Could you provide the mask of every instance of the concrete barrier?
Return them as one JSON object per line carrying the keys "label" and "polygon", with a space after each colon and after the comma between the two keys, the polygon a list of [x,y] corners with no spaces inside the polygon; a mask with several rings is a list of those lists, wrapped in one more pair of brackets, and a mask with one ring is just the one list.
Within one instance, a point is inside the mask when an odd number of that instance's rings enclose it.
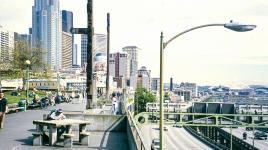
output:
{"label": "concrete barrier", "polygon": [[[64,113],[67,118],[74,119],[78,119],[90,121],[91,123],[87,128],[88,131],[103,132],[126,132],[127,120],[126,116],[122,115],[106,115],[92,114],[74,113]],[[74,127],[74,130],[79,129],[76,127]]]}

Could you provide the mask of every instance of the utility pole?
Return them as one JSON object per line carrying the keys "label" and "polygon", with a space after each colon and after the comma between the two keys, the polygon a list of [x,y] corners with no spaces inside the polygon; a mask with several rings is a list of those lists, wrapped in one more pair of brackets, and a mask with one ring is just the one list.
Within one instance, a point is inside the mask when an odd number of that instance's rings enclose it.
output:
{"label": "utility pole", "polygon": [[93,44],[93,36],[94,32],[93,23],[93,0],[88,0],[87,7],[87,28],[72,28],[71,31],[72,34],[87,34],[88,39],[87,50],[87,67],[86,65],[87,79],[86,84],[87,102],[86,109],[92,109],[93,107],[93,68],[92,70],[93,64],[92,56]]}
{"label": "utility pole", "polygon": [[107,13],[107,67],[106,82],[106,97],[108,101],[109,99],[109,73],[110,75],[109,70],[109,62],[110,46],[110,13]]}

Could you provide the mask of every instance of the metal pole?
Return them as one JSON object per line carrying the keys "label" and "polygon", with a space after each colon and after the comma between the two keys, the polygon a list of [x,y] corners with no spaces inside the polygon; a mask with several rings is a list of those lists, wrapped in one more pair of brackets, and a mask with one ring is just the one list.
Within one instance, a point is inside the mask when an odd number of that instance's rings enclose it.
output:
{"label": "metal pole", "polygon": [[232,150],[232,127],[230,127],[230,150]]}
{"label": "metal pole", "polygon": [[59,72],[57,72],[57,85],[58,95],[60,91],[60,79]]}
{"label": "metal pole", "polygon": [[93,38],[92,39],[93,35],[93,0],[88,0],[87,7],[88,21],[88,25],[87,27],[88,31],[87,33],[88,37],[87,52],[87,68],[86,66],[87,74],[87,83],[86,81],[87,87],[87,102],[86,109],[92,109],[93,107],[93,79],[92,62],[93,64],[92,57],[92,52],[93,46],[92,42]]}
{"label": "metal pole", "polygon": [[255,128],[254,126],[252,132],[253,130],[253,141],[252,146],[253,144],[253,150],[255,146],[254,145],[255,141],[254,143],[255,135],[254,136],[255,131]]}
{"label": "metal pole", "polygon": [[109,70],[109,62],[110,46],[110,13],[107,13],[107,65],[106,63],[107,67],[106,82],[106,97],[108,101],[109,99],[109,73],[110,75]]}
{"label": "metal pole", "polygon": [[26,111],[26,103],[28,101],[28,97],[29,83],[29,65],[27,65],[27,79],[26,92],[26,101],[24,104],[24,111]]}
{"label": "metal pole", "polygon": [[164,63],[163,51],[164,47],[163,46],[163,41],[164,35],[163,37],[163,32],[161,32],[160,41],[160,123],[159,128],[160,132],[159,136],[160,140],[160,150],[163,150],[164,141],[163,138],[163,121],[164,117],[163,112],[163,61]]}

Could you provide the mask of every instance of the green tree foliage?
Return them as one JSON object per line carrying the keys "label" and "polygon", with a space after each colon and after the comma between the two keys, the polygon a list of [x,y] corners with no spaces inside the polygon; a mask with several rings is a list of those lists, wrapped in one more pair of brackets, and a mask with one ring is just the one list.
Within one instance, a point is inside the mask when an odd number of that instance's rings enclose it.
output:
{"label": "green tree foliage", "polygon": [[15,44],[14,56],[13,67],[16,68],[21,69],[25,69],[26,67],[25,62],[26,60],[30,60],[31,63],[30,66],[32,72],[39,72],[42,70],[46,69],[46,65],[42,60],[42,56],[45,54],[41,48],[35,48],[29,49],[27,43],[22,41],[17,41]]}
{"label": "green tree foliage", "polygon": [[146,104],[148,103],[155,102],[156,98],[151,92],[144,88],[137,88],[135,94],[135,114],[142,112],[145,112],[146,110]]}

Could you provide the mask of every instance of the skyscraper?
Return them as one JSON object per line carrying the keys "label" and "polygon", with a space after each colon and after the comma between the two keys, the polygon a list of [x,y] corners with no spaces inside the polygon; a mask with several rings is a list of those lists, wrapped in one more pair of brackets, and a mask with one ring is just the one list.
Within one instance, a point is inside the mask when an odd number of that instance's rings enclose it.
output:
{"label": "skyscraper", "polygon": [[72,50],[73,52],[72,41],[73,41],[72,34],[66,32],[62,32],[62,69],[67,69],[72,67]]}
{"label": "skyscraper", "polygon": [[73,36],[70,31],[73,26],[73,14],[71,11],[63,10],[61,11],[62,15],[62,68],[65,69],[71,68],[74,63],[73,57],[74,51],[73,44],[74,46],[74,40]]}
{"label": "skyscraper", "polygon": [[[106,56],[107,48],[107,35],[101,34],[94,34],[93,41],[93,60],[97,59],[96,58],[96,54],[101,53]],[[83,35],[82,33],[81,38],[81,66],[85,66],[85,65],[87,62],[87,35]]]}
{"label": "skyscraper", "polygon": [[71,33],[70,31],[73,26],[73,13],[70,11],[64,10],[60,11],[62,12],[62,31],[64,32]]}
{"label": "skyscraper", "polygon": [[34,5],[32,8],[32,41],[33,47],[37,48],[41,48],[44,52],[43,59],[44,62],[46,62],[49,68],[47,69],[57,70],[61,69],[61,65],[62,45],[62,29],[61,14],[59,6],[59,0],[36,0],[34,1]]}
{"label": "skyscraper", "polygon": [[14,46],[14,32],[10,31],[9,31],[5,29],[1,26],[0,27],[0,62],[3,61],[9,61],[13,60]]}
{"label": "skyscraper", "polygon": [[124,50],[122,51],[128,53],[130,61],[130,76],[135,76],[137,75],[138,65],[138,52],[140,49],[138,47],[134,46],[128,46],[121,48]]}
{"label": "skyscraper", "polygon": [[124,52],[119,52],[115,53],[112,53],[108,56],[110,57],[109,62],[109,68],[110,76],[113,77],[113,81],[116,81],[117,83],[117,87],[120,88],[124,88],[127,84],[127,80],[129,80],[129,64],[128,54]]}

